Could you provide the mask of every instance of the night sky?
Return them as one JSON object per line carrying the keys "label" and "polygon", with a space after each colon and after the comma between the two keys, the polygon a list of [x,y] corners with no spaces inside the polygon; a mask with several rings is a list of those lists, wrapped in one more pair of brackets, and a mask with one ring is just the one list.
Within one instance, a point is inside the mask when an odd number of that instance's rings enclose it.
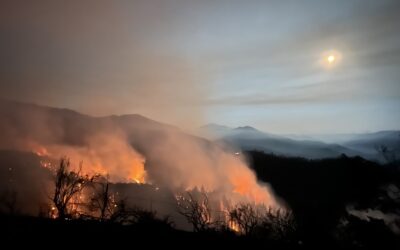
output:
{"label": "night sky", "polygon": [[300,134],[358,132],[400,129],[400,1],[345,0],[341,1],[238,1],[234,0],[198,1],[147,0],[117,1],[96,0],[90,1],[9,1],[1,0],[0,5],[0,98],[73,109],[85,113],[98,116],[117,114],[138,113],[153,119],[190,129],[211,122],[231,126],[249,125],[274,133],[296,133]]}

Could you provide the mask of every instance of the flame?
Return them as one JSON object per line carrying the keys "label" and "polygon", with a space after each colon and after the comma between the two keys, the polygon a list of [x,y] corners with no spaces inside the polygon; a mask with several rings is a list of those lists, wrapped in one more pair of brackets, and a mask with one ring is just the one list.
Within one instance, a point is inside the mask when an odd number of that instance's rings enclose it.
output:
{"label": "flame", "polygon": [[110,181],[117,182],[129,182],[141,184],[146,183],[146,172],[144,168],[145,158],[134,150],[126,141],[123,137],[100,135],[88,141],[88,145],[82,146],[53,145],[42,145],[38,143],[29,141],[26,144],[29,150],[42,158],[39,164],[44,168],[54,171],[57,167],[56,160],[67,155],[71,162],[71,170],[77,170],[80,165],[82,165],[82,174],[110,176]]}
{"label": "flame", "polygon": [[232,206],[224,205],[224,204],[221,200],[220,202],[220,210],[224,216],[223,215],[223,219],[229,229],[238,234],[242,233],[241,232],[239,225],[234,221],[231,220],[229,214],[231,207]]}
{"label": "flame", "polygon": [[227,171],[229,181],[233,187],[233,192],[245,197],[251,201],[257,204],[262,204],[270,206],[275,206],[277,205],[270,192],[266,185],[260,185],[257,181],[256,175],[246,166],[241,164],[231,165]]}
{"label": "flame", "polygon": [[[242,202],[258,204],[263,204],[269,207],[278,206],[266,184],[258,183],[255,173],[250,169],[239,154],[229,154],[223,151],[216,151],[215,158],[209,159],[206,153],[194,151],[193,156],[199,158],[195,161],[199,168],[192,168],[188,165],[192,162],[191,147],[183,147],[190,149],[185,155],[190,155],[188,159],[180,157],[177,162],[182,168],[173,168],[163,172],[164,178],[172,178],[171,185],[179,184],[176,190],[204,190],[208,192],[213,192],[214,200],[221,199],[228,199],[233,205]],[[82,174],[109,176],[111,182],[122,182],[142,184],[147,183],[149,179],[145,170],[145,158],[134,149],[123,136],[103,134],[90,137],[83,146],[69,145],[28,143],[29,150],[41,157],[41,167],[54,171],[58,168],[57,160],[64,156],[70,157],[71,163],[71,170],[77,169],[82,161]],[[238,233],[239,227],[227,217],[225,221],[227,226]],[[74,204],[82,204],[84,197],[78,197]],[[229,210],[224,208],[220,210],[229,215]],[[173,175],[175,170],[181,170],[180,174]],[[157,180],[152,179],[152,184],[157,185]],[[166,158],[175,163],[175,159]],[[72,210],[78,210],[79,205]]]}
{"label": "flame", "polygon": [[134,165],[137,164],[133,162],[132,165],[132,170],[130,174],[132,180],[138,184],[142,184],[146,183],[146,172],[143,165],[142,166],[138,166]]}
{"label": "flame", "polygon": [[[17,148],[21,150],[26,150],[31,152],[41,157],[48,156],[50,155],[46,147],[35,141],[30,139],[27,139],[23,141],[21,144],[23,145]],[[23,148],[20,148],[21,147]]]}
{"label": "flame", "polygon": [[236,176],[231,179],[234,188],[234,192],[247,197],[251,199],[254,202],[258,204],[264,203],[265,204],[273,204],[274,202],[272,199],[270,194],[267,189],[262,187],[258,185],[256,185],[256,180],[252,178],[249,178],[249,176]]}
{"label": "flame", "polygon": [[38,148],[33,152],[39,156],[48,156],[49,154],[46,148],[42,147],[40,147]]}
{"label": "flame", "polygon": [[47,160],[42,160],[41,159],[40,164],[41,167],[51,171],[54,172],[56,171],[56,169],[55,165],[51,162]]}
{"label": "flame", "polygon": [[237,233],[240,233],[241,231],[239,225],[235,222],[231,220],[228,222],[228,227],[233,231]]}

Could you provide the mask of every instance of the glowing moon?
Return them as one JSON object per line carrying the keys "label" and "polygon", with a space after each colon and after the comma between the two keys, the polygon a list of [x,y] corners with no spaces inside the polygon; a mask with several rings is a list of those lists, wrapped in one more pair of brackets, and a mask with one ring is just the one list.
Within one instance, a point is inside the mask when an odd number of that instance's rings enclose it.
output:
{"label": "glowing moon", "polygon": [[341,62],[342,58],[342,54],[338,51],[334,50],[331,50],[323,52],[321,58],[320,63],[324,68],[329,69],[334,67]]}
{"label": "glowing moon", "polygon": [[330,55],[327,57],[328,63],[333,63],[335,60],[336,59],[334,55]]}

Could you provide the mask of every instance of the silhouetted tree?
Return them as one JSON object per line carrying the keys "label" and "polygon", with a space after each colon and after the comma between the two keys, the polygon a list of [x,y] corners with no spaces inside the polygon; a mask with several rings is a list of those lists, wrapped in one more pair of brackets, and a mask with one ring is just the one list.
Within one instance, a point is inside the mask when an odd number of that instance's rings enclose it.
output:
{"label": "silhouetted tree", "polygon": [[236,230],[241,234],[259,238],[267,238],[277,240],[281,240],[287,237],[291,237],[296,231],[296,224],[293,216],[290,211],[281,209],[273,209],[269,207],[268,208],[263,205],[252,204],[248,203],[242,203],[237,205],[229,211],[229,222],[232,228]]}
{"label": "silhouetted tree", "polygon": [[283,240],[281,239],[291,240],[296,233],[297,228],[296,224],[295,219],[291,211],[281,209],[275,210],[268,208],[262,216],[261,227],[265,230],[263,231],[268,231],[270,238]]}
{"label": "silhouetted tree", "polygon": [[94,193],[90,201],[89,207],[91,211],[96,211],[100,214],[98,216],[101,221],[111,218],[116,211],[117,205],[115,194],[110,191],[109,175],[104,178],[97,178],[101,180],[100,181],[93,183]]}
{"label": "silhouetted tree", "polygon": [[212,228],[215,224],[212,220],[211,210],[208,197],[205,192],[201,192],[199,197],[195,198],[191,192],[187,192],[186,195],[181,195],[177,196],[178,213],[184,216],[187,220],[192,225],[195,232],[206,231]]}
{"label": "silhouetted tree", "polygon": [[229,217],[230,223],[234,224],[232,225],[237,225],[239,232],[245,235],[249,235],[253,233],[255,228],[261,223],[261,216],[260,212],[256,209],[254,205],[242,203],[237,205],[233,209],[229,211]]}
{"label": "silhouetted tree", "polygon": [[126,199],[120,199],[117,203],[117,205],[114,210],[109,219],[110,221],[124,225],[133,225],[140,226],[141,229],[149,230],[158,229],[169,229],[173,228],[174,224],[170,219],[169,216],[162,218],[157,218],[157,212],[153,210],[149,210],[141,208],[136,206],[132,207],[128,207],[126,204]]}
{"label": "silhouetted tree", "polygon": [[89,177],[88,175],[82,175],[81,173],[82,167],[81,163],[77,172],[69,171],[70,163],[68,159],[62,158],[60,161],[59,167],[56,171],[54,196],[52,200],[54,205],[57,210],[59,219],[63,219],[67,217],[71,216],[70,202],[77,194],[81,193],[84,188],[91,184],[96,176]]}
{"label": "silhouetted tree", "polygon": [[123,224],[129,222],[129,212],[126,204],[126,200],[124,199],[118,199],[120,200],[116,201],[116,206],[114,212],[110,217],[110,221],[111,221]]}

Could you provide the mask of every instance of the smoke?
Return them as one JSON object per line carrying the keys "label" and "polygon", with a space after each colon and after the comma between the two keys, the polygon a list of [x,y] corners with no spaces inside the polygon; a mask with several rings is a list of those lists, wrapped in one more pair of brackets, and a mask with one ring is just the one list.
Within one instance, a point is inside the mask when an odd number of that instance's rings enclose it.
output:
{"label": "smoke", "polygon": [[70,158],[71,166],[75,168],[80,165],[81,165],[84,172],[90,175],[99,174],[106,176],[107,174],[112,182],[129,182],[144,183],[146,175],[144,168],[145,159],[129,145],[123,135],[122,135],[117,132],[114,134],[101,134],[90,137],[83,146],[55,145],[45,146],[38,149],[45,148],[44,153],[45,155],[59,158],[64,156]]}
{"label": "smoke", "polygon": [[[176,128],[153,121],[137,115],[125,116],[114,116],[99,118],[91,117],[67,110],[47,108],[25,104],[7,103],[6,109],[3,102],[0,114],[0,125],[2,135],[8,143],[1,143],[1,148],[13,149],[32,152],[41,157],[57,160],[64,156],[70,158],[72,169],[77,169],[81,164],[83,173],[91,175],[95,174],[108,175],[111,182],[136,183],[145,183],[159,187],[175,194],[195,189],[204,190],[213,194],[213,199],[227,200],[234,204],[240,202],[250,202],[274,207],[278,206],[268,186],[258,182],[254,172],[250,170],[242,156],[227,152],[217,145],[204,139],[187,134]],[[46,162],[42,166],[47,167]]]}
{"label": "smoke", "polygon": [[276,205],[273,197],[267,185],[258,183],[255,174],[250,170],[245,161],[241,156],[228,153],[217,146],[195,138],[172,131],[164,133],[163,139],[160,143],[153,145],[148,145],[148,173],[149,181],[178,190],[188,190],[197,188],[216,193],[233,201],[243,201],[261,203],[272,206]]}

